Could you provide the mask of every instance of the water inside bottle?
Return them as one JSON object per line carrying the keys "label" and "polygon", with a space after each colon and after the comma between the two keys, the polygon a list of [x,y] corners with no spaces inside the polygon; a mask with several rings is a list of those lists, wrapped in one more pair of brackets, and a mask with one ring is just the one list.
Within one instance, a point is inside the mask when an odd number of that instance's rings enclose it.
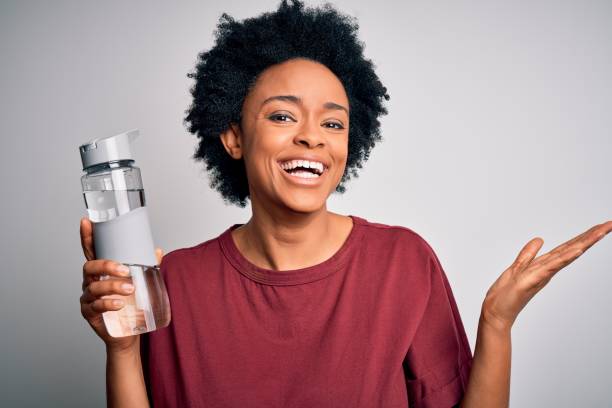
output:
{"label": "water inside bottle", "polygon": [[141,207],[146,205],[144,191],[143,189],[134,189],[132,190],[117,190],[87,191],[83,192],[85,202],[89,218],[93,222],[101,222],[110,220],[130,211],[136,208]]}
{"label": "water inside bottle", "polygon": [[160,271],[158,267],[149,267],[137,265],[129,265],[131,276],[123,278],[105,275],[101,280],[119,280],[133,284],[135,288],[132,294],[126,296],[117,294],[102,296],[106,299],[120,299],[124,301],[124,305],[120,310],[104,312],[103,319],[108,332],[112,337],[121,337],[139,334],[155,330],[167,326],[171,319],[169,302]]}

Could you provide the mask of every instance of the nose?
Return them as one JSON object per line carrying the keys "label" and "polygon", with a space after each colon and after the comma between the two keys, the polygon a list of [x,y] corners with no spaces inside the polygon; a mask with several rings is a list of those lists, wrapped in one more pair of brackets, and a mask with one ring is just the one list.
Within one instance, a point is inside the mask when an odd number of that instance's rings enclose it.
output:
{"label": "nose", "polygon": [[294,139],[295,143],[303,145],[309,148],[316,147],[320,145],[323,146],[325,143],[324,135],[322,134],[322,130],[315,124],[305,123],[299,130]]}

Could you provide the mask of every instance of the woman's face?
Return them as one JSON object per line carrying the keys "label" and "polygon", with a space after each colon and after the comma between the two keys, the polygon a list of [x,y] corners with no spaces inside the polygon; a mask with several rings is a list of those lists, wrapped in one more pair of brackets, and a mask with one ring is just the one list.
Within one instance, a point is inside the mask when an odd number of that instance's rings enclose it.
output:
{"label": "woman's face", "polygon": [[[273,66],[262,72],[250,93],[245,98],[242,111],[242,131],[234,125],[221,136],[226,149],[234,158],[244,157],[252,204],[289,208],[296,212],[313,212],[324,207],[328,196],[333,192],[340,181],[345,169],[348,152],[349,107],[348,98],[341,82],[327,67],[319,63],[303,59],[293,59]],[[307,165],[294,160],[309,160]],[[295,168],[296,165],[307,168]]]}

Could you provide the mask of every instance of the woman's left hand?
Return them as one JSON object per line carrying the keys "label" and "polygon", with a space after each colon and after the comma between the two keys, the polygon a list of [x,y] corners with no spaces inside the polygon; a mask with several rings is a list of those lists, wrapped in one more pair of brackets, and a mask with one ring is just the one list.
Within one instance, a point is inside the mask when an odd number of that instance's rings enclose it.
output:
{"label": "woman's left hand", "polygon": [[612,230],[612,220],[597,225],[548,252],[533,259],[543,244],[543,240],[539,238],[532,239],[521,250],[513,264],[501,274],[488,291],[482,306],[481,317],[485,322],[500,330],[510,330],[517,316],[531,298],[543,288],[557,272],[572,262],[603,237]]}

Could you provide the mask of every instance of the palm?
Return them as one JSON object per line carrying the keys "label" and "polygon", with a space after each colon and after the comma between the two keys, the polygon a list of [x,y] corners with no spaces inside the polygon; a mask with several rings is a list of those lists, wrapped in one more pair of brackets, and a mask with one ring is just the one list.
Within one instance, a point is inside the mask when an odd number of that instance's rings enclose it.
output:
{"label": "palm", "polygon": [[503,272],[490,288],[483,303],[483,314],[490,323],[503,328],[511,327],[519,313],[525,306],[552,278],[557,272],[571,263],[612,230],[612,220],[595,226],[553,249],[549,252],[534,258],[544,243],[541,238],[534,238],[525,245],[511,266]]}

